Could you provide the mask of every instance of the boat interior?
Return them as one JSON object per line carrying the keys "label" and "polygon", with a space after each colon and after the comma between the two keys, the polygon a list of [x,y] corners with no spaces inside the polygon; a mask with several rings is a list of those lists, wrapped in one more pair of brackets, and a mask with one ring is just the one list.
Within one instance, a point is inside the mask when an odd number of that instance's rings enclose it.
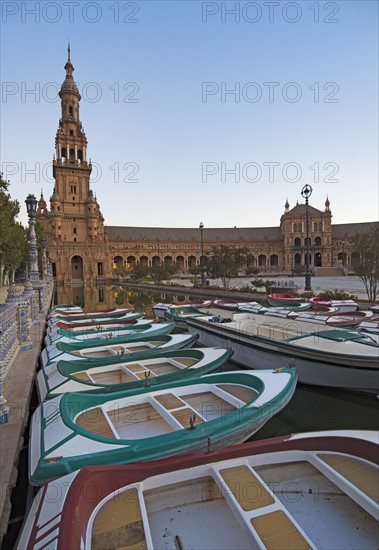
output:
{"label": "boat interior", "polygon": [[177,389],[175,394],[165,391],[143,396],[139,403],[126,399],[123,404],[119,402],[113,402],[86,410],[78,415],[75,420],[76,424],[96,436],[114,439],[122,439],[133,440],[160,435],[183,429],[195,429],[198,424],[222,417],[244,406],[257,398],[258,392],[252,388],[236,384],[221,383],[214,386],[203,384],[199,387],[187,386]]}
{"label": "boat interior", "polygon": [[74,373],[72,377],[79,380],[99,385],[105,385],[120,384],[125,382],[129,382],[162,375],[172,373],[194,365],[199,361],[189,357],[178,357],[174,358],[157,359],[148,361],[120,364],[122,365],[105,366],[89,369]]}
{"label": "boat interior", "polygon": [[151,548],[166,548],[170,550],[182,550],[192,548],[215,550],[254,550],[260,548],[280,550],[345,548],[352,549],[377,548],[378,526],[378,467],[368,461],[342,453],[326,452],[287,451],[282,453],[244,457],[236,460],[220,462],[153,477],[108,495],[92,514],[88,524],[86,537],[93,550],[122,548],[132,550]]}
{"label": "boat interior", "polygon": [[[324,349],[329,352],[338,347],[342,348],[335,351],[341,351],[346,347],[341,345],[348,341],[352,352],[354,347],[359,347],[359,353],[370,355],[375,352],[369,347],[378,349],[379,337],[376,335],[363,333],[336,327],[332,328],[317,324],[313,325],[312,323],[273,317],[256,315],[248,313],[233,314],[230,322],[220,323],[223,332],[236,332],[242,335],[260,336],[272,340],[287,342],[301,346],[310,347],[314,348],[316,343],[318,349]],[[219,324],[219,322],[203,317],[201,321],[206,321],[213,324]],[[369,346],[365,350],[362,345]],[[347,349],[344,353],[350,353]],[[308,340],[304,339],[308,336]]]}
{"label": "boat interior", "polygon": [[99,348],[82,349],[77,351],[72,352],[72,355],[89,358],[104,357],[116,356],[117,357],[133,352],[146,351],[153,348],[163,345],[166,341],[162,341],[154,340],[156,341],[142,342],[134,342],[136,343],[131,342],[127,344],[119,345],[120,344],[114,345],[106,346]]}

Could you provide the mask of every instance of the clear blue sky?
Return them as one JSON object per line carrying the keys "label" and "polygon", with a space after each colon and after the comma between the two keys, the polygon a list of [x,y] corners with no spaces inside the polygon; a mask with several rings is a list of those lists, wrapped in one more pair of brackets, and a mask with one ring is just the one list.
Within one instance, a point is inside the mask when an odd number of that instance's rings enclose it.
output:
{"label": "clear blue sky", "polygon": [[11,183],[10,193],[22,203],[22,221],[26,221],[24,200],[29,192],[39,196],[42,187],[46,201],[53,192],[51,164],[60,111],[57,87],[63,82],[69,37],[76,81],[82,94],[81,119],[88,138],[88,153],[94,164],[92,188],[96,194],[107,225],[197,227],[201,220],[206,227],[277,226],[287,197],[292,207],[301,199],[301,187],[308,182],[314,187],[310,203],[321,210],[328,194],[335,224],[378,219],[378,72],[378,5],[376,1],[305,2],[241,2],[161,1],[123,2],[110,1],[18,2],[2,0],[1,95],[2,170]]}

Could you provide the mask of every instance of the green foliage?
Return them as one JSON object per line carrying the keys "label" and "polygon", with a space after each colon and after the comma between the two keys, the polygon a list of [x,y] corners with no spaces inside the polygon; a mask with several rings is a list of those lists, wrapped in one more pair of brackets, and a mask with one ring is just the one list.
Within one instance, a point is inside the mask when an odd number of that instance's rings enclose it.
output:
{"label": "green foliage", "polygon": [[342,300],[358,300],[357,296],[353,295],[341,290],[335,289],[334,291],[330,291],[330,290],[318,294],[318,297],[325,298],[325,299]]}
{"label": "green foliage", "polygon": [[367,235],[358,235],[353,238],[352,243],[352,264],[355,274],[363,281],[369,301],[373,303],[375,302],[379,292],[379,224]]}
{"label": "green foliage", "polygon": [[230,284],[230,280],[238,276],[240,270],[246,265],[248,252],[246,248],[239,248],[231,246],[222,245],[218,247],[212,247],[212,252],[209,258],[206,266],[207,276],[214,279],[221,278],[223,288],[228,289]]}
{"label": "green foliage", "polygon": [[265,288],[266,292],[267,292],[268,289],[275,285],[275,281],[267,279],[264,279],[258,278],[251,281],[251,284],[258,289],[259,288]]}
{"label": "green foliage", "polygon": [[175,273],[176,272],[176,268],[174,264],[167,264],[169,265],[163,264],[165,265],[155,266],[150,269],[150,277],[154,282],[159,283],[164,280],[170,279]]}
{"label": "green foliage", "polygon": [[137,263],[129,272],[129,276],[132,281],[137,282],[138,282],[146,278],[150,271],[149,267],[139,263]]}
{"label": "green foliage", "polygon": [[0,285],[2,285],[4,273],[8,273],[12,279],[15,272],[28,255],[27,238],[27,234],[23,226],[15,220],[20,211],[20,206],[18,200],[12,200],[11,196],[8,192],[10,184],[3,179],[2,174],[0,174],[0,271]]}

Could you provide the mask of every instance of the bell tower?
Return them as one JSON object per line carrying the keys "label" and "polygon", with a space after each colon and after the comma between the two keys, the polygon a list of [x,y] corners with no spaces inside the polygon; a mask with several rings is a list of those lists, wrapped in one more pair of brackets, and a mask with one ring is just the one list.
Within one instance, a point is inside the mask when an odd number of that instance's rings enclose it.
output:
{"label": "bell tower", "polygon": [[68,47],[68,58],[64,67],[66,75],[59,92],[61,103],[61,115],[55,141],[55,154],[53,160],[53,175],[55,182],[47,219],[39,219],[45,228],[47,244],[57,281],[95,281],[106,277],[109,271],[107,267],[108,261],[107,239],[104,230],[104,220],[97,201],[90,187],[91,163],[87,161],[87,139],[79,115],[79,111],[81,96],[73,77],[74,67],[71,60],[70,44]]}

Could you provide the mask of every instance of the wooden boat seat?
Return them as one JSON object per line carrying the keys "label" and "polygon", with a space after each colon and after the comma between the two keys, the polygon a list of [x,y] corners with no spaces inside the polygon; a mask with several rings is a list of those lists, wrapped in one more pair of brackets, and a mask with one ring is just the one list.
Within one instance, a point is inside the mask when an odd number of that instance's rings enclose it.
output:
{"label": "wooden boat seat", "polygon": [[166,393],[166,394],[155,396],[155,400],[166,409],[173,409],[185,406],[184,402],[173,394],[169,393]]}
{"label": "wooden boat seat", "polygon": [[93,351],[89,351],[87,352],[82,350],[81,352],[75,353],[73,354],[78,356],[87,357],[106,357],[115,355],[110,350],[106,349],[104,350]]}
{"label": "wooden boat seat", "polygon": [[[171,414],[183,427],[184,428],[190,428],[190,421],[194,416],[195,414],[193,410],[188,407],[187,407],[177,410],[171,412]],[[204,421],[197,413],[196,415],[194,425],[195,426],[199,424],[204,422]]]}
{"label": "wooden boat seat", "polygon": [[102,372],[91,374],[94,381],[98,384],[103,384],[108,385],[125,383],[129,382],[134,381],[134,378],[127,373],[121,369],[117,369],[107,372]]}
{"label": "wooden boat seat", "polygon": [[[139,345],[128,348],[124,348],[124,352],[125,354],[133,352],[141,351],[145,351],[151,349],[151,346],[145,345]],[[155,345],[155,344],[156,343],[152,344]]]}
{"label": "wooden boat seat", "polygon": [[218,384],[217,387],[222,390],[237,398],[245,403],[248,403],[254,400],[259,394],[258,392],[251,388],[246,387],[238,385],[230,384]]}
{"label": "wooden boat seat", "polygon": [[146,550],[147,546],[137,491],[134,489],[130,489],[111,499],[100,509],[95,518],[92,529],[91,546],[93,550],[112,550],[116,549],[135,550]]}
{"label": "wooden boat seat", "polygon": [[266,550],[307,550],[311,547],[288,516],[282,510],[278,510],[267,514],[252,518],[250,522],[263,542]]}
{"label": "wooden boat seat", "polygon": [[325,462],[349,481],[370,498],[379,504],[379,483],[378,468],[360,461],[355,458],[328,454],[321,454],[317,456]]}
{"label": "wooden boat seat", "polygon": [[84,372],[79,372],[74,374],[73,376],[74,378],[79,380],[88,382],[91,381],[89,377],[86,372],[82,371]]}
{"label": "wooden boat seat", "polygon": [[97,407],[92,409],[85,411],[78,416],[75,421],[77,425],[94,434],[102,437],[115,439],[115,436],[103,411],[100,407]]}
{"label": "wooden boat seat", "polygon": [[225,399],[210,391],[206,392],[201,392],[193,394],[188,394],[184,396],[181,396],[182,400],[193,409],[196,413],[201,415],[206,420],[218,418],[236,410],[236,406]]}
{"label": "wooden boat seat", "polygon": [[252,511],[272,504],[276,501],[274,499],[260,481],[248,467],[244,465],[223,469],[219,472],[223,479],[241,507],[245,511]]}
{"label": "wooden boat seat", "polygon": [[188,367],[192,366],[197,363],[197,360],[192,358],[187,357],[189,358],[182,357],[184,358],[175,358],[175,361],[185,366],[189,366]]}
{"label": "wooden boat seat", "polygon": [[129,406],[112,410],[107,413],[112,423],[116,427],[121,426],[154,420],[162,417],[157,410],[149,403],[143,403],[138,405],[133,404]]}

